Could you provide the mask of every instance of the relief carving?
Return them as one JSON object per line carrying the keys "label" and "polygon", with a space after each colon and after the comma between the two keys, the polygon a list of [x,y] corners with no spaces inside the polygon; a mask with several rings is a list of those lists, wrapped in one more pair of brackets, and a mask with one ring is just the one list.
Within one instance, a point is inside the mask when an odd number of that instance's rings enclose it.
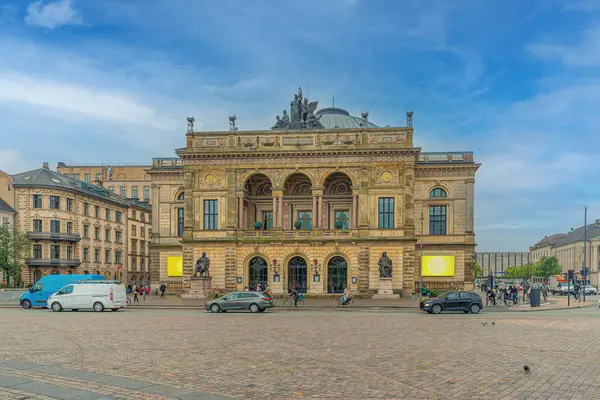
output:
{"label": "relief carving", "polygon": [[406,132],[396,134],[371,134],[369,137],[369,143],[372,144],[399,143],[406,143]]}
{"label": "relief carving", "polygon": [[405,162],[407,163],[414,162],[414,157],[401,155],[379,156],[357,156],[323,157],[306,156],[300,155],[296,157],[274,157],[250,158],[242,157],[230,159],[228,158],[214,158],[204,157],[191,160],[186,160],[186,165],[191,166],[203,166],[207,164],[213,165],[225,165],[229,166],[234,165],[292,165],[300,161],[304,164],[332,164],[337,165],[347,163],[388,163]]}
{"label": "relief carving", "polygon": [[276,137],[269,136],[265,136],[267,137],[261,137],[259,138],[259,142],[261,146],[270,147],[279,147],[279,137],[275,136]]}
{"label": "relief carving", "polygon": [[227,138],[198,138],[194,140],[193,145],[194,148],[215,147],[223,147],[227,146],[228,142]]}

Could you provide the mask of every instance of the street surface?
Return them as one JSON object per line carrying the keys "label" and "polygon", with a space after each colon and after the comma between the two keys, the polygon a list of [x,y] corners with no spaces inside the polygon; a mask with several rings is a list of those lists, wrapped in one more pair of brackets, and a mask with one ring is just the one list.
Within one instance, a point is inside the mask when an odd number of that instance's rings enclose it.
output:
{"label": "street surface", "polygon": [[[291,399],[309,398],[350,399],[600,399],[600,341],[594,339],[600,323],[600,310],[596,307],[535,312],[427,315],[414,310],[348,311],[278,311],[259,314],[239,313],[213,314],[190,309],[171,310],[131,309],[118,312],[54,312],[47,310],[0,309],[0,337],[4,338],[0,351],[0,398],[13,399],[213,399],[232,398]],[[530,365],[531,373],[524,373],[523,365]]]}

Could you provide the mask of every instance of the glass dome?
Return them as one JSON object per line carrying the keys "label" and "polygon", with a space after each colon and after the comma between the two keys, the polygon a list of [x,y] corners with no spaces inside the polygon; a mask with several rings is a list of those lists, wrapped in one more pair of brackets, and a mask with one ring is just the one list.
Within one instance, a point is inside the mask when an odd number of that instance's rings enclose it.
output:
{"label": "glass dome", "polygon": [[[316,112],[316,116],[325,129],[338,129],[361,128],[363,124],[363,119],[359,117],[351,116],[345,109],[331,107],[329,108],[324,108]],[[370,122],[367,122],[367,128],[378,128],[378,126]]]}

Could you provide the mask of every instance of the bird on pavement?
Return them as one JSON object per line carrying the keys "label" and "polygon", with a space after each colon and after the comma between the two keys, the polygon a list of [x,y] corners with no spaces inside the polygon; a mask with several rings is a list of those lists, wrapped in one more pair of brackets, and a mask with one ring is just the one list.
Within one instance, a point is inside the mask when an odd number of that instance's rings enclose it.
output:
{"label": "bird on pavement", "polygon": [[528,365],[524,365],[524,367],[523,367],[525,372],[528,373],[530,372],[530,367]]}
{"label": "bird on pavement", "polygon": [[480,323],[484,326],[487,326],[489,324],[486,322],[482,322]]}
{"label": "bird on pavement", "polygon": [[495,325],[495,322],[492,322],[492,325]]}

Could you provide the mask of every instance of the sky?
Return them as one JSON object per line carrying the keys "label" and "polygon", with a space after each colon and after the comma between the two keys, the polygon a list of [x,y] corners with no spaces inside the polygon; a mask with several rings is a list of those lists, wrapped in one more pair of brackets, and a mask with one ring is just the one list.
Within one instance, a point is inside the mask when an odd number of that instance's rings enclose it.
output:
{"label": "sky", "polygon": [[584,206],[588,205],[588,222],[600,217],[600,186],[594,181],[598,175],[600,99],[600,0],[450,0],[306,0],[302,1],[174,0],[0,0],[0,169],[12,174],[40,167],[42,162],[93,163],[150,163],[152,157],[173,157],[175,148],[185,147],[186,116],[195,116],[197,130],[228,130],[228,115],[236,114],[239,129],[268,129],[299,87],[310,100],[319,100],[322,107],[335,103],[355,115],[368,110],[370,121],[381,126],[405,126],[405,111],[414,110],[415,145],[426,151],[473,151],[477,162],[483,163],[476,175],[475,207],[476,251],[524,251],[547,235],[584,225]]}

